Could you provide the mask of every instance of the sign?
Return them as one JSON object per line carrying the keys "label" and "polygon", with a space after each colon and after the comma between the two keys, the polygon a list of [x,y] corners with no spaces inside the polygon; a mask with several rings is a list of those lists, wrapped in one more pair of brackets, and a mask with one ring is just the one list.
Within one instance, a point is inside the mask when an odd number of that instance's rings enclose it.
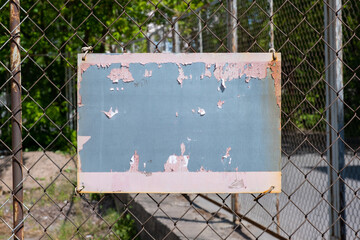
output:
{"label": "sign", "polygon": [[281,123],[280,119],[281,109],[281,56],[277,52],[273,60],[273,53],[212,53],[190,54],[150,54],[88,54],[84,61],[79,53],[78,60],[78,189],[82,192],[109,192],[204,193],[249,193],[262,192],[274,187],[273,192],[281,192]]}

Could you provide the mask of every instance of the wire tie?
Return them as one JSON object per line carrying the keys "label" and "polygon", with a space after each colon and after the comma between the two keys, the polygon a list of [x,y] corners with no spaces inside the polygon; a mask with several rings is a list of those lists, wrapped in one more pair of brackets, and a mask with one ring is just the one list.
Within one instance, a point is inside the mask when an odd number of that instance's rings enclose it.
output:
{"label": "wire tie", "polygon": [[257,201],[264,196],[269,193],[271,193],[271,191],[276,187],[272,186],[269,188],[269,189],[259,194],[254,200],[255,201]]}
{"label": "wire tie", "polygon": [[276,51],[274,48],[270,48],[269,51],[271,53],[272,53],[273,60],[275,61],[277,59],[275,55]]}
{"label": "wire tie", "polygon": [[81,51],[85,53],[84,54],[82,58],[83,62],[84,61],[86,60],[86,56],[88,53],[93,51],[93,47],[92,46],[88,46],[86,47],[82,47]]}

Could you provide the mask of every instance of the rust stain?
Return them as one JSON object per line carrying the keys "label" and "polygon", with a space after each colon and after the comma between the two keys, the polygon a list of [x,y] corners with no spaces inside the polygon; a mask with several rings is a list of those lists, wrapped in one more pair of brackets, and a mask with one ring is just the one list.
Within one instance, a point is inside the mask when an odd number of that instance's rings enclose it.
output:
{"label": "rust stain", "polygon": [[135,149],[134,154],[131,158],[130,161],[130,167],[129,172],[138,172],[139,162],[139,155],[138,155],[136,150]]}
{"label": "rust stain", "polygon": [[277,104],[281,110],[281,63],[282,62],[274,60],[276,61],[271,61],[269,64],[269,66],[272,72],[271,75],[274,80],[275,90],[275,92]]}
{"label": "rust stain", "polygon": [[180,147],[181,151],[181,155],[179,156],[178,156],[174,154],[169,156],[167,161],[164,165],[164,171],[167,172],[189,172],[187,166],[188,166],[189,156],[190,155],[184,155],[185,151],[185,144],[183,143],[181,143]]}

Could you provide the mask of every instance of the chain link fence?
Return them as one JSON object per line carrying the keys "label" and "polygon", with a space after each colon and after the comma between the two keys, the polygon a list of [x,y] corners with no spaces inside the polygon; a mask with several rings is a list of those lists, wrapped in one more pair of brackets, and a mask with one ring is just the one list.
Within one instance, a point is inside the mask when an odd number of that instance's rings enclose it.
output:
{"label": "chain link fence", "polygon": [[[241,239],[353,239],[360,238],[359,192],[360,184],[360,159],[358,155],[360,144],[360,81],[359,77],[360,61],[360,19],[358,1],[272,0],[183,1],[177,0],[150,1],[140,0],[57,1],[35,0],[30,1],[0,0],[0,7],[0,189],[0,239]],[[92,46],[94,52],[261,52],[267,52],[271,46],[282,55],[282,194],[266,194],[258,200],[256,194],[242,194],[232,199],[230,195],[199,195],[145,194],[128,195],[116,194],[77,194],[76,189],[76,103],[77,55],[83,46]],[[159,220],[165,227],[161,229],[154,227],[153,220]],[[231,228],[220,225],[227,221]],[[195,223],[202,223],[200,228],[193,227]],[[149,211],[145,217],[140,211]]]}

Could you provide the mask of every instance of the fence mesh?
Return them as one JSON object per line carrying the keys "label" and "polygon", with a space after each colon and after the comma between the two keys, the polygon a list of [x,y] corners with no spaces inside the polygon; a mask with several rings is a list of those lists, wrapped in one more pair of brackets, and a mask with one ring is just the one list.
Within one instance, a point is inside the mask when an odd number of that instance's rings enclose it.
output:
{"label": "fence mesh", "polygon": [[[51,1],[47,0],[16,1],[0,0],[0,115],[0,239],[20,239],[19,230],[23,229],[25,239],[253,239],[261,238],[304,239],[330,238],[334,226],[341,222],[343,238],[349,239],[360,238],[359,192],[360,100],[360,59],[360,19],[358,1],[336,1],[343,4],[337,9],[328,1],[274,0],[238,1],[234,10],[233,0],[224,1],[146,0]],[[231,209],[231,195],[207,195],[139,194],[132,195],[112,194],[80,194],[76,193],[76,103],[77,55],[82,47],[91,45],[96,52],[231,52],[235,41],[238,52],[267,52],[272,45],[282,56],[282,193],[266,195],[257,201],[254,194],[238,195],[239,213]],[[11,98],[15,75],[10,60],[11,45],[20,35],[21,82],[22,137],[14,147],[13,125],[17,124]],[[326,79],[326,72],[336,64],[336,60],[325,62],[327,48],[336,55],[342,66],[343,86],[339,90]],[[344,109],[344,128],[338,129],[326,118],[332,107],[340,101]],[[340,211],[331,200],[330,193],[335,184],[328,185],[331,171],[337,175],[336,182],[343,184],[339,194],[344,196]],[[328,159],[330,149],[341,141],[345,148],[343,168],[339,169]],[[336,21],[341,27],[341,46],[337,50],[327,41],[325,35]],[[17,157],[19,144],[22,144],[23,160],[20,165],[23,173],[20,185],[12,186],[15,173],[11,170],[13,162],[21,161]],[[14,204],[19,186],[23,191],[23,220],[15,227],[13,218],[20,210]],[[14,29],[20,29],[19,36],[9,27],[12,16],[10,5],[20,11],[20,22]],[[337,131],[336,141],[327,141],[328,131]],[[336,94],[336,101],[326,102],[328,90]],[[327,15],[326,10],[337,16],[329,23],[323,22]],[[338,213],[335,221],[330,215],[334,209]],[[164,228],[155,227],[155,220],[160,221]],[[240,221],[231,222],[234,213]],[[224,227],[226,221],[231,227]]]}

